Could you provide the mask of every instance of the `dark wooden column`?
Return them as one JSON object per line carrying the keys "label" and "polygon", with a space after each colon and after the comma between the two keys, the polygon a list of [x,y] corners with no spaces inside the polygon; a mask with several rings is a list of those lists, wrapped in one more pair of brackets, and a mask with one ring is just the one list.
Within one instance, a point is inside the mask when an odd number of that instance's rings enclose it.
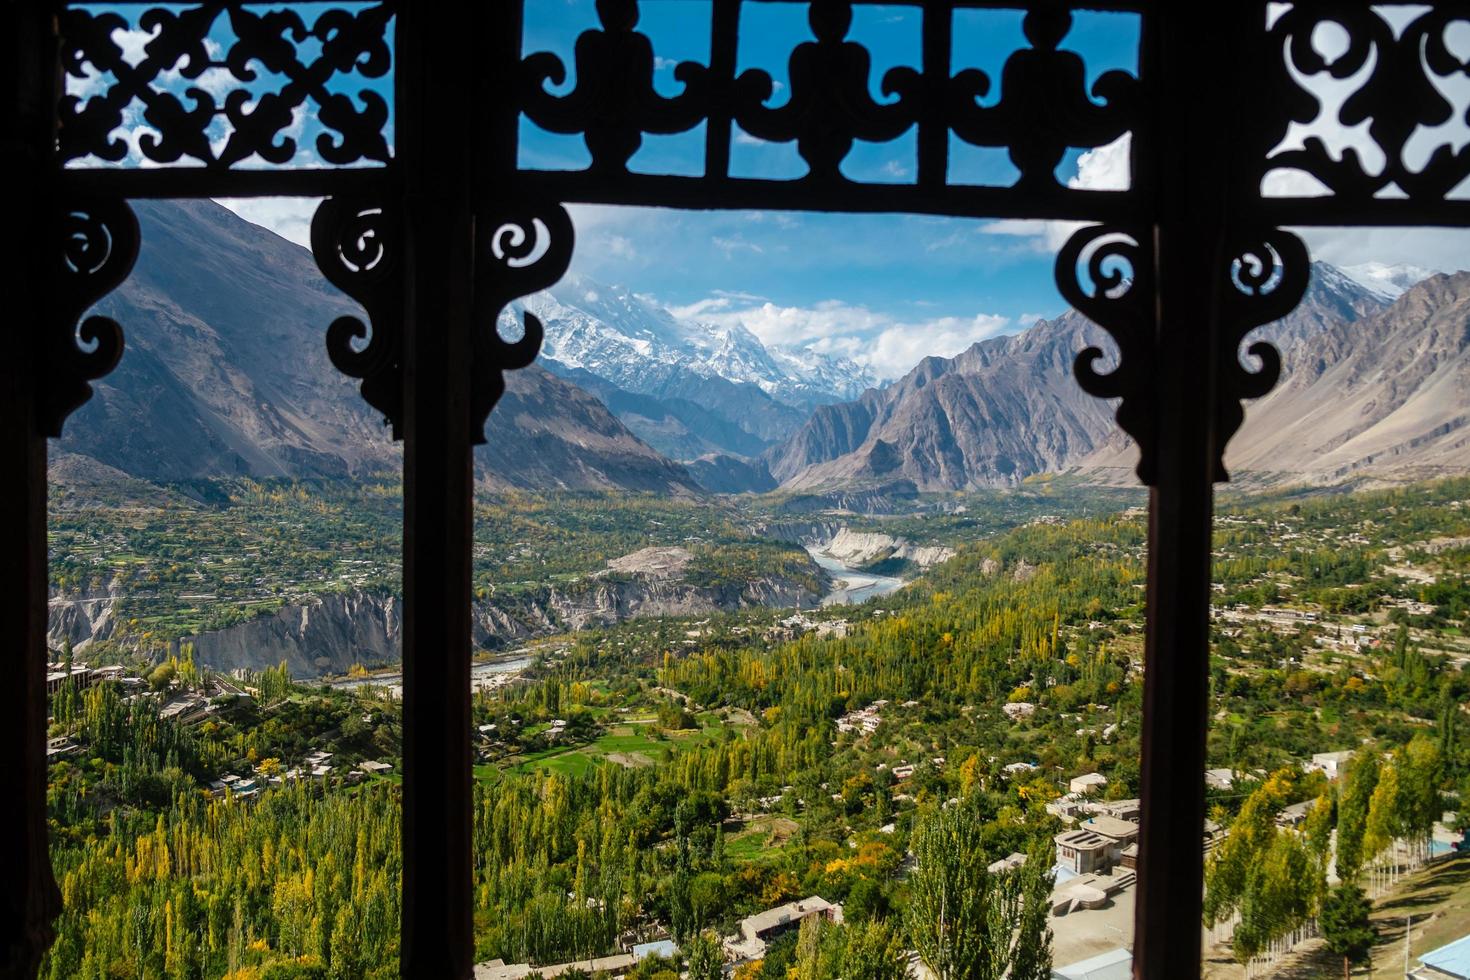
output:
{"label": "dark wooden column", "polygon": [[473,114],[466,111],[466,94],[472,92],[473,32],[460,29],[433,4],[405,4],[400,8],[397,41],[396,148],[403,176],[406,252],[404,330],[404,597],[403,896],[401,970],[403,977],[463,980],[472,974],[470,697],[469,690],[472,499],[470,395],[473,234],[470,194]]}
{"label": "dark wooden column", "polygon": [[1142,811],[1134,954],[1134,976],[1151,980],[1177,980],[1200,975],[1203,874],[1202,841],[1207,704],[1208,643],[1216,392],[1215,335],[1228,199],[1225,144],[1230,95],[1226,84],[1210,85],[1209,79],[1229,79],[1228,5],[1156,4],[1143,41],[1143,70],[1159,98],[1150,106],[1150,157],[1136,161],[1135,177],[1152,185],[1157,209],[1154,236],[1156,299],[1156,482],[1150,497],[1146,653],[1141,773]]}
{"label": "dark wooden column", "polygon": [[4,628],[4,677],[0,684],[0,782],[6,787],[7,803],[0,807],[0,977],[32,977],[53,935],[51,923],[60,910],[60,897],[50,868],[45,806],[47,552],[46,531],[46,442],[38,415],[38,371],[44,347],[46,255],[52,104],[55,46],[43,3],[11,2],[0,5],[0,35],[3,39],[4,108],[0,110],[0,160],[11,174],[7,259],[0,263],[0,294],[6,298],[5,355],[0,360],[0,510],[0,628]]}

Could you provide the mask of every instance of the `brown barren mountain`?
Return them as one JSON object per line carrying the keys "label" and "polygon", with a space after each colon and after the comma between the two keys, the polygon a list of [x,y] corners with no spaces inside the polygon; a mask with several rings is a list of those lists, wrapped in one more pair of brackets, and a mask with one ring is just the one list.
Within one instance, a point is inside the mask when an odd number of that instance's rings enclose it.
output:
{"label": "brown barren mountain", "polygon": [[[127,336],[127,350],[116,371],[95,384],[96,395],[68,420],[59,451],[90,458],[134,477],[157,481],[238,475],[257,477],[345,477],[398,468],[401,448],[391,441],[381,419],[358,397],[357,382],[338,373],[326,355],[325,328],[336,316],[360,311],[325,282],[307,251],[209,201],[137,202],[133,204],[143,229],[143,247],[133,275],[98,307],[119,320]],[[594,397],[538,367],[508,374],[506,394],[487,427],[488,445],[476,451],[476,472],[485,485],[531,488],[622,489],[693,492],[690,475],[640,441]]]}
{"label": "brown barren mountain", "polygon": [[[1237,479],[1258,483],[1331,482],[1367,475],[1403,479],[1465,471],[1470,465],[1470,273],[1435,276],[1412,288],[1392,304],[1332,267],[1318,263],[1306,299],[1291,316],[1256,333],[1283,348],[1285,368],[1281,385],[1264,399],[1247,405],[1246,423],[1231,445],[1227,463]],[[1136,447],[1115,428],[1111,405],[1090,398],[1074,383],[1070,368],[1074,353],[1092,345],[1112,349],[1102,331],[1072,310],[1053,320],[1039,322],[1021,334],[982,341],[953,359],[930,358],[891,387],[867,392],[854,402],[817,409],[801,431],[765,456],[772,474],[789,490],[911,483],[924,492],[1010,485],[1035,473],[1071,470],[1103,482],[1135,482]]]}

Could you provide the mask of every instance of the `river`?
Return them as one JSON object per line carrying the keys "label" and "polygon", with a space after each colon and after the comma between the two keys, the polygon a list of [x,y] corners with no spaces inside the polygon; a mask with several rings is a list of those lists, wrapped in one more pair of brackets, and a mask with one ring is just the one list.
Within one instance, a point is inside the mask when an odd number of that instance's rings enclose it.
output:
{"label": "river", "polygon": [[[521,673],[531,662],[529,656],[517,656],[512,658],[472,664],[470,674],[471,691],[492,690],[508,683]],[[353,689],[369,686],[388,688],[396,697],[402,697],[402,673],[396,672],[370,675],[365,677],[351,677],[331,682],[330,686],[340,689]]]}
{"label": "river", "polygon": [[903,586],[905,582],[900,578],[878,575],[851,569],[835,558],[811,546],[805,546],[808,552],[816,562],[832,576],[837,585],[822,599],[822,606],[860,603],[874,597],[888,594]]}

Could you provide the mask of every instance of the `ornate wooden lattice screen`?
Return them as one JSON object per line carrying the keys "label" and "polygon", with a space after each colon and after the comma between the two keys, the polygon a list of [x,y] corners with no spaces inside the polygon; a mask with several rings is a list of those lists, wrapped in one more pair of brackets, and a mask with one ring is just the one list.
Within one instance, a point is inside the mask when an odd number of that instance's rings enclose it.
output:
{"label": "ornate wooden lattice screen", "polygon": [[[502,372],[531,362],[541,335],[532,317],[520,342],[504,342],[494,328],[507,303],[558,280],[573,254],[567,203],[594,202],[696,208],[774,208],[1062,219],[1084,223],[1060,252],[1056,278],[1064,297],[1111,333],[1121,353],[1116,368],[1099,374],[1096,350],[1078,352],[1077,379],[1090,394],[1119,399],[1117,421],[1142,447],[1139,477],[1151,487],[1142,827],[1135,974],[1172,979],[1198,974],[1211,495],[1245,400],[1268,392],[1280,371],[1276,351],[1257,343],[1250,367],[1238,355],[1245,333],[1292,310],[1308,282],[1308,250],[1284,225],[1470,225],[1470,150],[1445,142],[1414,168],[1404,157],[1410,139],[1450,122],[1455,111],[1435,83],[1470,68],[1448,40],[1452,25],[1470,22],[1466,5],[1238,0],[1210,4],[1144,0],[883,0],[922,12],[922,61],[883,76],[884,102],[870,95],[870,53],[848,37],[855,0],[807,3],[813,38],[789,51],[790,101],[770,109],[771,77],[737,69],[743,9],[794,0],[701,0],[709,16],[709,62],[678,65],[681,94],[663,97],[651,84],[655,53],[633,0],[597,0],[600,25],[576,41],[576,87],[552,95],[569,68],[551,53],[522,52],[522,0],[478,4],[235,2],[71,4],[8,0],[4,154],[16,185],[4,295],[11,307],[0,458],[8,469],[0,534],[0,622],[15,660],[0,694],[0,758],[14,796],[0,839],[2,973],[33,975],[60,902],[48,863],[45,808],[46,444],[123,353],[123,325],[84,312],[127,276],[140,242],[126,198],[275,195],[324,197],[312,227],[312,248],[327,278],[364,305],[369,323],[346,317],[323,327],[330,355],[405,442],[405,679],[403,975],[468,978],[472,965],[469,724],[471,449],[503,388]],[[1142,27],[1138,72],[1105,72],[1092,85],[1067,39],[1075,10],[1131,13]],[[995,77],[953,58],[956,12],[974,8],[1024,11],[1024,42]],[[1334,122],[1365,129],[1384,157],[1381,165],[1310,139],[1280,151],[1289,128],[1323,112],[1303,78],[1359,79]],[[1054,177],[1066,151],[1100,146],[1131,133],[1132,182],[1126,191],[1080,191]],[[900,186],[848,180],[839,168],[856,141],[879,143],[917,134],[917,177]],[[643,137],[703,127],[704,174],[686,178],[629,172]],[[793,143],[810,172],[789,182],[731,176],[734,127],[766,141]],[[581,135],[592,162],[582,171],[536,171],[517,164],[521,117],[550,132]],[[965,186],[949,179],[951,141],[1006,151],[1020,176],[1008,187]],[[1262,183],[1283,169],[1314,177],[1314,196],[1264,196]],[[1348,40],[1331,58],[1312,43],[1315,30],[1335,22]],[[320,131],[303,146],[302,114]]]}

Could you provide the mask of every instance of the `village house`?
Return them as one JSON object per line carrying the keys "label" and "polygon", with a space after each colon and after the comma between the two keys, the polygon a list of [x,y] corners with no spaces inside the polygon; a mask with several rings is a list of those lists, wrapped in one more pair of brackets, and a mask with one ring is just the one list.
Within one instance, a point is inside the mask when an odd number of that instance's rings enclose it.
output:
{"label": "village house", "polygon": [[1020,852],[1012,852],[1004,858],[998,860],[988,865],[988,873],[995,874],[1012,871],[1018,869],[1025,863],[1026,855]]}
{"label": "village house", "polygon": [[1088,811],[1096,815],[1109,817],[1115,820],[1133,823],[1137,823],[1141,816],[1141,803],[1139,799],[1127,799],[1125,800],[1101,801],[1091,803],[1087,805]]}
{"label": "village house", "polygon": [[1086,802],[1080,793],[1069,793],[1045,803],[1045,810],[1061,819],[1069,821],[1085,812]]}
{"label": "village house", "polygon": [[811,896],[796,902],[790,902],[745,918],[739,924],[740,936],[727,939],[725,945],[728,952],[742,960],[753,960],[763,957],[769,942],[799,927],[803,920],[816,916],[839,925],[843,920],[842,906],[833,904],[818,896]]}
{"label": "village house", "polygon": [[[1138,824],[1105,815],[1097,815],[1086,820],[1076,829],[1064,832],[1054,838],[1057,848],[1057,866],[1077,874],[1103,872],[1122,862],[1124,851],[1136,842],[1139,830]],[[1136,865],[1136,849],[1133,858]]]}
{"label": "village house", "polygon": [[1015,722],[1034,716],[1036,709],[1036,704],[1028,702],[1013,702],[1002,705],[1002,711],[1011,721]]}
{"label": "village house", "polygon": [[68,736],[48,739],[46,755],[48,762],[55,761],[79,752],[81,747]]}
{"label": "village house", "polygon": [[91,669],[84,665],[76,664],[72,666],[69,675],[64,664],[54,664],[49,666],[46,681],[46,690],[48,696],[56,694],[70,677],[77,688],[84,688],[90,686],[95,679],[92,675]]}
{"label": "village house", "polygon": [[1350,750],[1331,752],[1315,753],[1305,767],[1306,772],[1321,771],[1331,780],[1335,781],[1342,775],[1348,762],[1354,753]]}
{"label": "village house", "polygon": [[836,724],[839,732],[860,731],[865,734],[870,734],[877,729],[881,721],[881,712],[890,702],[886,700],[880,699],[863,708],[848,713],[837,720]]}
{"label": "village house", "polygon": [[1074,777],[1069,783],[1069,792],[1077,794],[1085,794],[1091,792],[1099,792],[1107,785],[1108,779],[1099,773],[1093,772]]}
{"label": "village house", "polygon": [[1303,823],[1316,802],[1312,800],[1306,800],[1283,808],[1276,816],[1275,821],[1278,826],[1285,828],[1293,828]]}
{"label": "village house", "polygon": [[1113,842],[1108,838],[1090,831],[1075,829],[1056,835],[1054,839],[1056,846],[1056,864],[1058,868],[1080,875],[1106,870],[1112,863],[1110,851]]}

